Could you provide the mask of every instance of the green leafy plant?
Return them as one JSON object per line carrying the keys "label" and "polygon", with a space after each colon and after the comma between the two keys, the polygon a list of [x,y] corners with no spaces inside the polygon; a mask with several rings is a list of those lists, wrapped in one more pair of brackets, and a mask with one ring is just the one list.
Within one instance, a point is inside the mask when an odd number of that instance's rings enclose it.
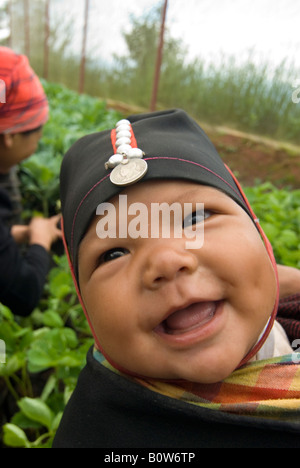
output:
{"label": "green leafy plant", "polygon": [[300,190],[279,189],[268,182],[244,189],[254,211],[259,219],[260,223],[272,245],[277,263],[300,268]]}
{"label": "green leafy plant", "polygon": [[57,266],[51,270],[45,292],[45,296],[38,307],[29,318],[15,318],[9,309],[0,304],[1,339],[6,343],[6,362],[0,365],[0,378],[5,384],[7,391],[6,399],[12,397],[16,406],[11,418],[3,427],[3,441],[6,446],[34,448],[38,447],[49,446],[54,436],[66,403],[75,387],[78,375],[85,363],[86,354],[93,341],[78,301],[71,277],[67,269],[66,257],[56,258]]}

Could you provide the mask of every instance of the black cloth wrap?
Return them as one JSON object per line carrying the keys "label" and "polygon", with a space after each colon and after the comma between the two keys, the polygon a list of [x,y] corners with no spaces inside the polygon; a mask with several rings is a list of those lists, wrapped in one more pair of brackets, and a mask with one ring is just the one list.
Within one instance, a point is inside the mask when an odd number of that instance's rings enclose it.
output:
{"label": "black cloth wrap", "polygon": [[[234,200],[251,216],[238,188],[211,141],[197,123],[182,110],[175,109],[161,112],[134,115],[129,117],[138,147],[145,152],[144,158],[148,164],[148,171],[139,183],[153,179],[182,179],[214,187],[224,192]],[[62,163],[61,176],[61,197],[65,236],[75,273],[77,272],[77,259],[79,245],[92,219],[95,215],[97,206],[121,192],[125,188],[114,185],[109,178],[110,170],[105,169],[104,164],[114,152],[111,137],[111,130],[88,135],[77,141],[66,154]]]}
{"label": "black cloth wrap", "polygon": [[[160,448],[173,449],[184,448],[300,448],[300,421],[287,422],[248,416],[236,415],[197,406],[156,393],[109,370],[95,360],[90,349],[87,356],[87,364],[80,375],[77,386],[68,403],[53,443],[53,448],[112,448],[116,449],[127,448]],[[197,461],[204,456],[200,452]]]}

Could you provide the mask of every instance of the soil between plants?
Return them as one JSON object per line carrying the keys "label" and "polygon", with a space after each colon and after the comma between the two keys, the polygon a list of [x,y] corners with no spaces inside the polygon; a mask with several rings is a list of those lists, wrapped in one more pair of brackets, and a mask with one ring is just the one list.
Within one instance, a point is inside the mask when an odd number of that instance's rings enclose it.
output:
{"label": "soil between plants", "polygon": [[230,129],[222,128],[217,129],[207,128],[206,132],[214,144],[223,160],[234,172],[243,186],[252,186],[257,183],[261,183],[269,181],[279,188],[288,187],[292,189],[300,189],[300,147],[283,142],[262,138],[258,136],[234,131]]}

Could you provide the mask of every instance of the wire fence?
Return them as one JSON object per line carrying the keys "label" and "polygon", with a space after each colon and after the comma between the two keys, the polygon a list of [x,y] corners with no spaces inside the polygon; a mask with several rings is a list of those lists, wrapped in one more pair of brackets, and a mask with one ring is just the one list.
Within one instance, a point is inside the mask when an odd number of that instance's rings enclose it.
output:
{"label": "wire fence", "polygon": [[[0,0],[0,42],[27,56],[37,74],[49,81],[61,83],[81,93],[86,93],[105,99],[111,99],[153,110],[159,107],[182,107],[200,120],[219,125],[224,123],[239,129],[290,140],[299,143],[300,107],[299,97],[300,61],[296,61],[299,49],[294,20],[300,12],[300,4],[294,0],[277,0],[276,5],[270,0],[243,0],[251,8],[246,11],[237,0],[134,0],[127,1],[121,0]],[[285,56],[275,39],[278,35],[278,25],[276,17],[280,18],[281,31],[288,30],[284,43],[288,43]],[[248,23],[252,24],[251,35],[259,50],[245,47],[243,32]],[[266,53],[261,48],[265,36],[271,43],[271,49]],[[234,45],[235,55],[226,55],[227,50],[221,50],[223,46]],[[255,10],[260,6],[260,16]],[[194,37],[186,43],[187,36]]]}
{"label": "wire fence", "polygon": [[[71,6],[70,2],[65,2],[65,7],[56,0],[8,0],[4,6],[6,14],[6,28],[9,32],[5,41],[7,46],[11,48],[16,47],[30,59],[36,44],[32,44],[32,37],[36,30],[36,26],[35,22],[39,19],[39,36],[40,44],[43,44],[42,64],[43,63],[41,76],[47,80],[49,77],[49,62],[51,43],[51,26],[55,30],[58,10],[62,16],[66,14],[66,8]],[[85,84],[85,72],[87,57],[87,44],[89,33],[90,24],[89,22],[94,9],[91,0],[75,1],[77,15],[83,18],[81,26],[81,31],[75,31],[75,36],[81,36],[81,42],[80,46],[78,91],[80,93],[84,92]],[[155,67],[153,74],[152,96],[150,106],[151,110],[155,110],[162,62],[165,26],[168,4],[168,0],[164,0],[161,4],[161,16],[160,37],[157,52]]]}

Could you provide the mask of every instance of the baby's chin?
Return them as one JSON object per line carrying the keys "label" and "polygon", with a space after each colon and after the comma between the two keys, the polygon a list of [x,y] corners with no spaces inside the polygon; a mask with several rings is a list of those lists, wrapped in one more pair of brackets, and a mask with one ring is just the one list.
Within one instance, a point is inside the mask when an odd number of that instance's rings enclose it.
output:
{"label": "baby's chin", "polygon": [[241,362],[244,356],[242,353],[241,355],[233,360],[229,360],[226,362],[222,361],[220,365],[210,362],[197,366],[188,367],[188,366],[180,371],[178,368],[176,372],[150,372],[146,375],[142,375],[133,371],[132,375],[134,375],[142,379],[150,379],[168,382],[169,384],[186,382],[206,385],[218,383],[228,378],[234,371],[238,369]]}
{"label": "baby's chin", "polygon": [[181,375],[181,378],[176,379],[179,381],[184,381],[199,384],[203,384],[207,385],[211,384],[215,384],[224,380],[230,376],[236,369],[237,366],[233,366],[229,365],[226,369],[222,368],[220,369],[216,368],[205,371],[200,371],[191,376],[184,374]]}
{"label": "baby's chin", "polygon": [[233,352],[231,346],[227,350],[225,345],[222,351],[222,356],[218,360],[218,353],[220,356],[220,351],[216,351],[212,357],[202,361],[199,366],[195,365],[193,367],[185,369],[177,375],[177,380],[185,381],[200,384],[214,384],[223,381],[229,377],[242,366],[245,359],[251,351],[254,345],[248,348],[248,350],[243,348],[234,350]]}

